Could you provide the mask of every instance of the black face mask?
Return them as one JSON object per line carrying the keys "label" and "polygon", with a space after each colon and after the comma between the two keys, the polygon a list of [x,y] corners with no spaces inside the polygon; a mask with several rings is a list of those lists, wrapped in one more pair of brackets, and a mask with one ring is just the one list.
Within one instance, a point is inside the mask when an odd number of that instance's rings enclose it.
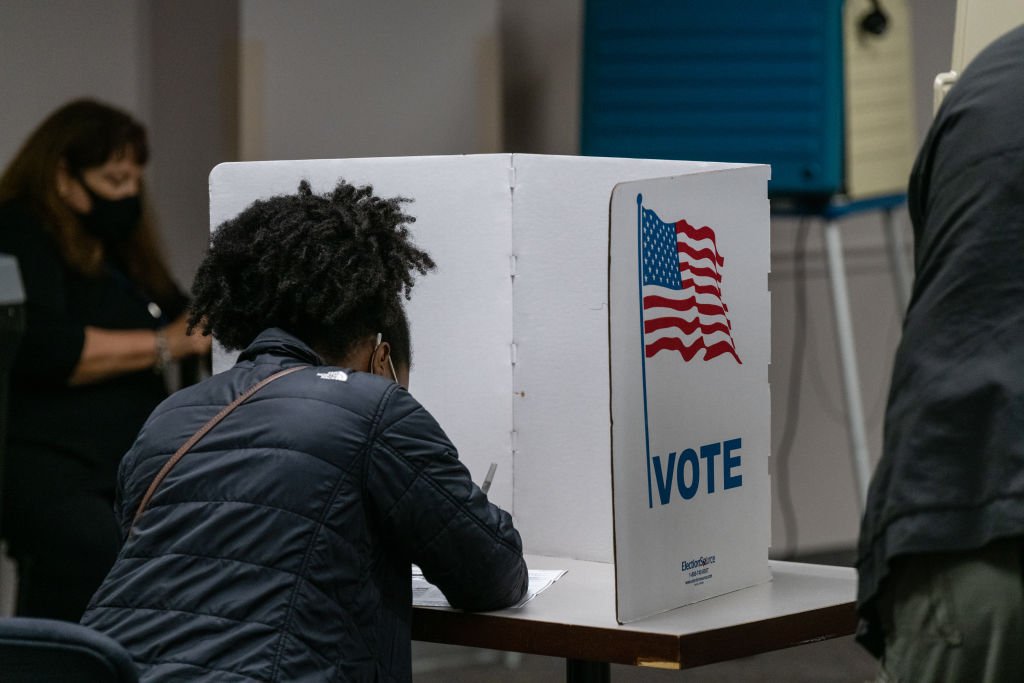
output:
{"label": "black face mask", "polygon": [[101,197],[85,184],[80,178],[79,181],[90,197],[92,208],[88,214],[79,214],[83,227],[91,234],[105,242],[112,243],[122,242],[128,239],[138,227],[141,211],[140,197],[135,195],[113,200]]}

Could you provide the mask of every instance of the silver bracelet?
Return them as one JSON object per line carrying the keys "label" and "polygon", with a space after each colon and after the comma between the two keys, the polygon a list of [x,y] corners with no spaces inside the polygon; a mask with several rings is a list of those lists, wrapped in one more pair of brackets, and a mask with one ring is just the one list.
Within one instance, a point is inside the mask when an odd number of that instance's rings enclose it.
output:
{"label": "silver bracelet", "polygon": [[153,371],[159,374],[163,372],[166,367],[172,362],[172,358],[166,337],[163,331],[158,329],[155,333],[157,355]]}

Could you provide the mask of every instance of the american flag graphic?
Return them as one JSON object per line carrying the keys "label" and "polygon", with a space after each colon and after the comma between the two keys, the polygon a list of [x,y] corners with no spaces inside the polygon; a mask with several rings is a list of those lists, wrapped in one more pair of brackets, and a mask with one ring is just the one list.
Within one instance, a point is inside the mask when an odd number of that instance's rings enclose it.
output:
{"label": "american flag graphic", "polygon": [[645,354],[648,359],[665,350],[677,352],[689,363],[702,349],[704,362],[727,353],[741,364],[732,335],[732,326],[721,293],[723,258],[718,251],[714,231],[708,226],[696,228],[685,220],[669,223],[662,221],[655,212],[640,205],[642,291]]}

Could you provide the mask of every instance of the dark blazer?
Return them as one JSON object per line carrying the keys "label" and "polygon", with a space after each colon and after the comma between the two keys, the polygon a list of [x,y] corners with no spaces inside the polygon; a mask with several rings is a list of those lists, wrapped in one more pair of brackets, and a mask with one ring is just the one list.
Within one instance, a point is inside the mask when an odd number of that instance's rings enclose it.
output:
{"label": "dark blazer", "polygon": [[125,533],[150,481],[169,456],[213,415],[252,385],[283,368],[309,366],[270,384],[224,419],[175,466],[151,501],[82,621],[123,643],[141,668],[143,680],[289,681],[410,681],[411,562],[420,565],[426,578],[440,587],[454,607],[472,610],[497,609],[516,603],[526,592],[528,574],[510,515],[488,502],[458,458],[455,448],[425,408],[394,382],[372,374],[327,367],[305,343],[277,328],[263,332],[229,370],[173,395],[153,412],[122,464],[119,475],[119,517]]}

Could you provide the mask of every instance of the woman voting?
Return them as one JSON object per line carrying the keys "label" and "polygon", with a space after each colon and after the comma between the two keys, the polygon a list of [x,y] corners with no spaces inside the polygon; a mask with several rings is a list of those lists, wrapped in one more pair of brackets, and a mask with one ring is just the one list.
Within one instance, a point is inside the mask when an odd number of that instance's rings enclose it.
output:
{"label": "woman voting", "polygon": [[[410,681],[411,562],[459,609],[491,610],[516,604],[528,588],[521,541],[509,514],[489,502],[459,460],[456,449],[428,411],[407,391],[411,358],[409,330],[402,302],[413,284],[413,275],[434,268],[430,257],[410,243],[400,199],[384,199],[342,181],[329,193],[316,195],[304,181],[296,193],[259,201],[219,227],[194,282],[191,323],[241,353],[234,367],[173,395],[153,412],[122,464],[118,480],[119,524],[126,541],[116,564],[93,599],[82,622],[122,642],[147,680],[286,681]],[[191,438],[218,414],[226,414],[196,440]]]}

